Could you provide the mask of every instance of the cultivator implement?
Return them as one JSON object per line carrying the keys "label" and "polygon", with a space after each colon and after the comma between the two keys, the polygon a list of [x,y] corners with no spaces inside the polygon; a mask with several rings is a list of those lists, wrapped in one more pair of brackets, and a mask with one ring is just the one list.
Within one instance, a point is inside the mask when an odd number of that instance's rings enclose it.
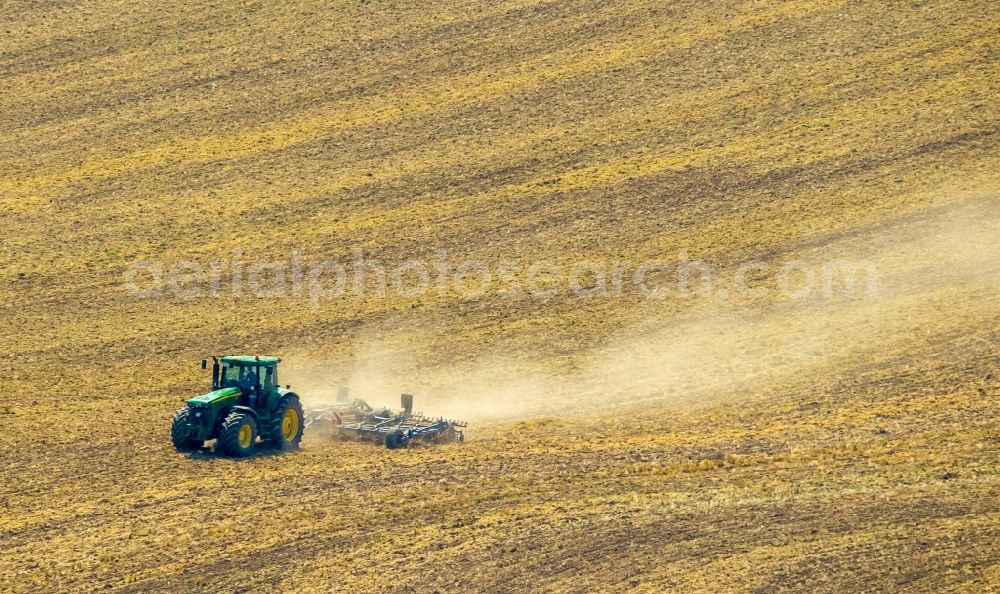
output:
{"label": "cultivator implement", "polygon": [[373,408],[361,399],[348,400],[346,390],[341,389],[337,403],[305,410],[305,426],[325,430],[334,437],[345,439],[355,439],[383,444],[390,449],[406,448],[412,443],[426,443],[433,444],[457,442],[464,442],[464,430],[466,423],[448,419],[427,417],[419,413],[412,413],[413,395],[404,394],[401,398],[402,409],[397,411]]}

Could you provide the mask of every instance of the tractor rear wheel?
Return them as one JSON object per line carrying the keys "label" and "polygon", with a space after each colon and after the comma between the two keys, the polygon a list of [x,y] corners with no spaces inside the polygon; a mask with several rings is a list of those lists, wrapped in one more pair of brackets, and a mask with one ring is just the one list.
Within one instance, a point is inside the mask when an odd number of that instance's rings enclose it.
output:
{"label": "tractor rear wheel", "polygon": [[290,450],[298,448],[303,435],[304,425],[304,413],[298,398],[286,394],[280,401],[271,418],[268,439],[273,447],[282,450]]}
{"label": "tractor rear wheel", "polygon": [[173,444],[176,450],[182,452],[188,452],[200,449],[203,445],[203,441],[188,438],[188,429],[190,414],[190,408],[186,405],[176,411],[173,416],[171,430],[171,435]]}
{"label": "tractor rear wheel", "polygon": [[225,455],[236,457],[246,457],[252,454],[257,435],[257,425],[255,419],[249,414],[238,411],[233,411],[223,421],[217,445]]}

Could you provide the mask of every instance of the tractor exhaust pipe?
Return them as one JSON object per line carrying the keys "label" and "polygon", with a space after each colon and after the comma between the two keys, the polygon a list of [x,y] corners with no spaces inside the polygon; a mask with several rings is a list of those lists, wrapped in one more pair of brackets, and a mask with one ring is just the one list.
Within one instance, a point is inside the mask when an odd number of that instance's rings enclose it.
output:
{"label": "tractor exhaust pipe", "polygon": [[213,356],[212,373],[212,385],[213,389],[218,389],[221,383],[220,372],[220,367],[219,362],[217,358]]}
{"label": "tractor exhaust pipe", "polygon": [[402,406],[404,416],[410,416],[412,412],[413,404],[413,395],[409,394],[401,394],[401,408]]}

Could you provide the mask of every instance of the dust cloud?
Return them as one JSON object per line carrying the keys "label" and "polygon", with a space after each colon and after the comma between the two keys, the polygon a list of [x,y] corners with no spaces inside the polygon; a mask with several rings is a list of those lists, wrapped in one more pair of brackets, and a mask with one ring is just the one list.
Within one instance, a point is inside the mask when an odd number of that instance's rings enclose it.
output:
{"label": "dust cloud", "polygon": [[398,406],[398,394],[407,390],[416,394],[416,409],[438,416],[478,421],[595,413],[628,407],[718,398],[741,399],[769,382],[794,380],[807,385],[815,374],[835,373],[847,360],[876,357],[886,350],[918,344],[929,336],[981,324],[1000,326],[1000,204],[994,195],[980,195],[876,225],[790,254],[808,261],[847,260],[872,262],[877,272],[877,294],[823,296],[819,290],[806,297],[762,299],[747,303],[695,303],[686,317],[641,313],[642,321],[608,336],[603,347],[577,355],[573,372],[550,372],[532,353],[486,352],[467,362],[435,367],[421,366],[421,351],[410,343],[403,347],[375,331],[358,341],[366,346],[355,352],[350,366],[327,370],[322,362],[308,362],[293,371],[308,404],[334,400],[337,384],[350,385],[353,395],[376,405]]}

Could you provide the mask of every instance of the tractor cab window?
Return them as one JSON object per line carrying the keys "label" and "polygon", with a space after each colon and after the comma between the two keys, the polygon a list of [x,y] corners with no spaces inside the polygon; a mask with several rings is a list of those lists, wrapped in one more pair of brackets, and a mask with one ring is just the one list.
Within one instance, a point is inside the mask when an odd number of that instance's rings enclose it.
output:
{"label": "tractor cab window", "polygon": [[247,387],[251,380],[252,367],[234,366],[223,366],[221,374],[221,387]]}
{"label": "tractor cab window", "polygon": [[266,367],[261,369],[261,381],[262,389],[266,392],[270,390],[275,386],[277,381],[276,374],[276,367]]}

